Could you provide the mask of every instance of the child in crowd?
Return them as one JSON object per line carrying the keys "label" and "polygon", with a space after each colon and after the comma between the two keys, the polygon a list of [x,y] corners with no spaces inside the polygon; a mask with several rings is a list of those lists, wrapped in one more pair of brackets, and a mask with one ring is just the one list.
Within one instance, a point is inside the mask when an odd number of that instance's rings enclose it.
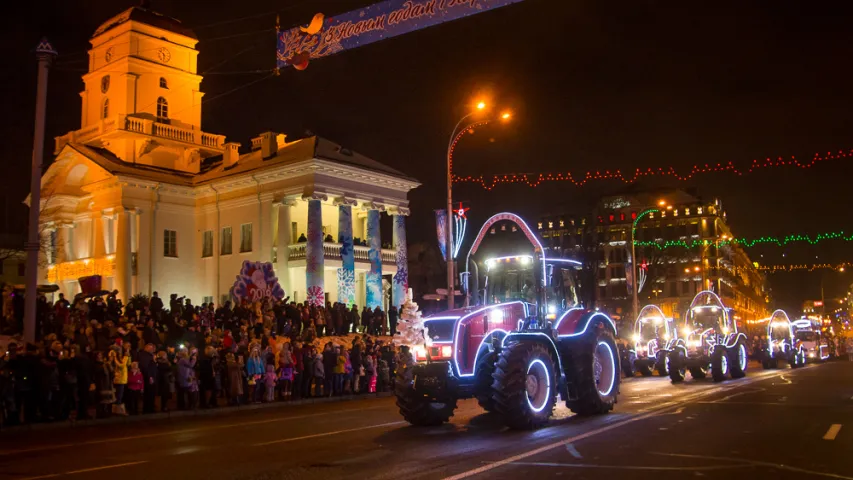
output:
{"label": "child in crowd", "polygon": [[130,415],[138,415],[138,404],[144,388],[144,379],[139,367],[139,362],[132,362],[131,365],[127,380],[126,403],[127,413]]}

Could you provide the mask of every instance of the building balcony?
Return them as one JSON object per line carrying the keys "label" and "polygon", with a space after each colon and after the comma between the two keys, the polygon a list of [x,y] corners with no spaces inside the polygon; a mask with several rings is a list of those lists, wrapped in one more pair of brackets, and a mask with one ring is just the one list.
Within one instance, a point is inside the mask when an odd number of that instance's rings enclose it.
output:
{"label": "building balcony", "polygon": [[217,135],[160,122],[151,119],[124,115],[119,115],[99,121],[85,128],[55,138],[55,155],[68,143],[85,143],[98,137],[115,133],[128,132],[181,143],[204,150],[208,150],[212,154],[221,153],[226,139],[225,135]]}
{"label": "building balcony", "polygon": [[[289,261],[304,261],[306,258],[306,243],[297,243],[289,245]],[[327,242],[323,244],[324,258],[330,260],[340,260],[341,244]],[[356,263],[368,263],[369,259],[368,255],[369,251],[369,247],[355,245],[354,248],[354,255]],[[381,259],[383,265],[396,265],[396,251],[392,249],[381,249]]]}

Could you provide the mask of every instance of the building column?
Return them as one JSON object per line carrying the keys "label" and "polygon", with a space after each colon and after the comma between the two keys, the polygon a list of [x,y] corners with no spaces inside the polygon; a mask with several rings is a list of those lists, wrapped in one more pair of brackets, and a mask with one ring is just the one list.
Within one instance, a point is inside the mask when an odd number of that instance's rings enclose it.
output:
{"label": "building column", "polygon": [[343,303],[349,307],[355,304],[355,270],[352,215],[352,206],[356,204],[356,201],[342,197],[335,202],[339,204],[338,231],[338,241],[341,245],[340,252],[342,267],[338,269],[337,273],[338,295],[338,302]]}
{"label": "building column", "polygon": [[395,258],[396,267],[397,271],[393,278],[392,293],[392,305],[399,307],[405,302],[406,295],[408,291],[408,262],[406,232],[406,218],[410,212],[408,208],[398,207],[393,214],[393,242],[396,253]]}
{"label": "building column", "polygon": [[326,199],[326,195],[321,195],[315,194],[302,196],[308,202],[307,215],[306,272],[306,299],[311,305],[320,306],[325,306],[324,285],[324,262],[322,210],[321,201]]}
{"label": "building column", "polygon": [[130,218],[131,211],[123,208],[119,208],[115,210],[117,218],[116,247],[114,279],[114,288],[119,291],[118,298],[122,299],[123,303],[126,305],[131,297],[132,280],[131,250],[132,244]]}
{"label": "building column", "polygon": [[383,307],[383,297],[382,272],[380,223],[381,207],[374,205],[368,205],[364,207],[368,210],[367,215],[367,241],[369,248],[368,257],[370,265],[370,269],[366,276],[366,305],[370,308]]}

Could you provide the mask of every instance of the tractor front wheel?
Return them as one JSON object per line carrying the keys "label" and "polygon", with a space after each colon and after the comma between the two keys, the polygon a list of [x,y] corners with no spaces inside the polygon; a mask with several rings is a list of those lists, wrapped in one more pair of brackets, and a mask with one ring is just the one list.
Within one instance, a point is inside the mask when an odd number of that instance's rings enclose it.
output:
{"label": "tractor front wheel", "polygon": [[477,367],[475,388],[475,392],[478,403],[485,411],[490,412],[495,411],[495,406],[493,398],[492,384],[493,380],[493,374],[495,370],[495,353],[488,353],[483,360]]}
{"label": "tractor front wheel", "polygon": [[668,354],[669,361],[669,375],[672,383],[679,383],[684,381],[686,377],[686,370],[685,365],[686,361],[683,352],[677,347]]}
{"label": "tractor front wheel", "polygon": [[[748,354],[745,342],[739,341],[733,348],[728,350],[729,356],[729,361],[731,376],[734,379],[746,377],[746,372],[748,365]],[[771,364],[775,369],[778,365],[778,360],[774,358]]]}
{"label": "tractor front wheel", "polygon": [[728,375],[730,370],[729,367],[729,359],[725,348],[721,346],[717,346],[712,353],[711,369],[713,380],[716,382],[724,381]]}
{"label": "tractor front wheel", "polygon": [[426,399],[415,391],[411,366],[407,367],[403,366],[398,369],[396,377],[395,389],[396,403],[402,416],[411,424],[417,426],[437,426],[449,421],[450,417],[452,417],[457,406],[457,399],[449,398],[442,402],[433,401]]}
{"label": "tractor front wheel", "polygon": [[501,414],[508,427],[515,429],[531,429],[544,425],[552,415],[558,389],[554,362],[548,349],[543,344],[528,342],[516,342],[502,349],[495,366],[492,388],[495,411]]}

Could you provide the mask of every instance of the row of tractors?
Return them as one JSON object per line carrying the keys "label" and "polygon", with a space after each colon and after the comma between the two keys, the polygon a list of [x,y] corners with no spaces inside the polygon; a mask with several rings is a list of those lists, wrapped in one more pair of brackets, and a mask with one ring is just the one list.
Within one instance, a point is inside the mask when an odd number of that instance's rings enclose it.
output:
{"label": "row of tractors", "polygon": [[[516,214],[504,213],[491,217],[480,230],[466,258],[461,280],[466,305],[424,318],[424,344],[403,346],[403,358],[397,363],[395,393],[400,413],[410,424],[423,426],[438,425],[450,420],[460,399],[476,398],[483,409],[500,415],[510,428],[529,429],[546,424],[560,398],[572,412],[582,415],[605,414],[614,408],[619,393],[621,373],[651,375],[655,370],[677,382],[683,381],[688,370],[695,379],[710,374],[717,381],[745,376],[748,360],[747,337],[739,331],[718,296],[709,290],[696,295],[680,330],[655,306],[644,307],[638,319],[631,348],[618,348],[616,325],[605,313],[583,307],[581,290],[590,286],[580,283],[581,263],[570,259],[550,257],[535,233]],[[768,368],[782,359],[794,366],[803,365],[807,349],[782,311],[771,322]],[[501,243],[502,247],[476,258],[482,240],[502,232],[524,234],[527,250]]]}

